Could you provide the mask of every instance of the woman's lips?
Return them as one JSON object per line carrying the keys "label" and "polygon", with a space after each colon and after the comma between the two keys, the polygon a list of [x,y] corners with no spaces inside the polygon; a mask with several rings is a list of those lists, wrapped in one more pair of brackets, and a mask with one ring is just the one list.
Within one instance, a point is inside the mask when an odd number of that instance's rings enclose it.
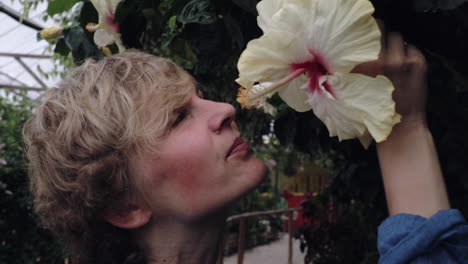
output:
{"label": "woman's lips", "polygon": [[238,137],[233,144],[230,149],[227,156],[228,158],[232,156],[237,153],[239,153],[248,152],[249,150],[250,149],[248,144],[240,137]]}

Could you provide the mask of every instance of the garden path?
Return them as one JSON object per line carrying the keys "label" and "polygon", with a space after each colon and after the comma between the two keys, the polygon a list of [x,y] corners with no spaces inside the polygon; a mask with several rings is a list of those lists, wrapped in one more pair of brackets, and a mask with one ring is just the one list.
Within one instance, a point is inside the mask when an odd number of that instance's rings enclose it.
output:
{"label": "garden path", "polygon": [[[268,244],[256,247],[252,249],[247,250],[244,255],[244,264],[287,264],[288,254],[288,233],[282,233],[279,240],[274,241]],[[300,252],[299,241],[293,238],[293,264],[304,264],[304,254]],[[233,254],[232,256],[226,257],[224,259],[223,264],[237,264],[237,254]]]}

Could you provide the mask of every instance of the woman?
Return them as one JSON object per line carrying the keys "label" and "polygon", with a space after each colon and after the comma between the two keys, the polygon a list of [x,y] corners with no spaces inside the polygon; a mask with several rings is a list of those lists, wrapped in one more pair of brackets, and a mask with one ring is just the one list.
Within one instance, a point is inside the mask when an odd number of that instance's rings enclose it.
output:
{"label": "woman", "polygon": [[[252,156],[246,143],[242,140],[234,120],[234,110],[232,106],[203,99],[196,88],[196,83],[190,75],[170,61],[141,53],[126,53],[94,61],[88,61],[76,69],[55,89],[50,90],[37,110],[36,115],[24,129],[30,163],[30,172],[36,208],[48,227],[69,243],[76,263],[215,263],[226,216],[230,204],[256,186],[264,176],[265,170],[263,163]],[[423,56],[413,46],[406,49],[399,35],[391,35],[381,60],[356,70],[371,74],[383,69],[396,85],[396,103],[403,119],[387,142],[379,144],[378,149],[391,214],[408,213],[430,216],[440,210],[450,208],[430,134],[425,124],[424,105],[425,81],[425,65]],[[408,140],[421,148],[408,148]],[[416,160],[404,155],[413,156],[413,151],[419,151]]]}
{"label": "woman", "polygon": [[[211,263],[215,261],[219,241],[229,204],[256,186],[264,176],[265,170],[263,163],[252,156],[234,121],[234,109],[231,105],[205,100],[200,96],[193,78],[171,61],[141,53],[125,53],[97,61],[88,61],[74,71],[55,89],[50,90],[39,107],[36,116],[25,129],[36,208],[50,228],[70,242],[80,263],[118,263],[129,256],[144,257],[147,263],[176,261],[182,263]],[[127,241],[134,241],[130,247]]]}

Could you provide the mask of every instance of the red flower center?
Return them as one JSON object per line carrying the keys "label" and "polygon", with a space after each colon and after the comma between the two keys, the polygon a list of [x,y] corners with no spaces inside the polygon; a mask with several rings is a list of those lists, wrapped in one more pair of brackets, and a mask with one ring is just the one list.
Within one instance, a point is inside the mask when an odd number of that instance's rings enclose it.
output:
{"label": "red flower center", "polygon": [[114,15],[113,13],[109,13],[109,15],[105,16],[105,20],[108,25],[116,32],[119,33],[120,31],[120,26],[118,22],[114,23]]}
{"label": "red flower center", "polygon": [[[294,63],[290,64],[293,72],[300,69],[304,71],[307,75],[309,79],[307,86],[311,92],[321,92],[319,80],[322,76],[330,74],[324,62],[322,57],[316,54],[311,50],[308,51],[315,57],[313,59],[299,63]],[[326,80],[323,84],[325,90],[329,92],[333,96],[335,96],[334,92]]]}

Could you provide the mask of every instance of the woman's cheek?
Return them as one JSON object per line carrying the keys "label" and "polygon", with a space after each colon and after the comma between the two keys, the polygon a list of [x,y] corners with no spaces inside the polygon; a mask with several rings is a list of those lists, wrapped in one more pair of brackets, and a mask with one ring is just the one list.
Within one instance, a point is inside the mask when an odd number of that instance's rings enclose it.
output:
{"label": "woman's cheek", "polygon": [[[194,209],[198,207],[201,199],[209,190],[209,186],[206,186],[209,182],[208,178],[210,177],[209,173],[213,171],[210,168],[214,165],[206,160],[191,158],[193,159],[182,161],[180,162],[177,168],[177,174],[173,177],[175,191],[184,202],[187,206],[188,209]],[[196,155],[199,157],[203,157],[205,155]]]}

